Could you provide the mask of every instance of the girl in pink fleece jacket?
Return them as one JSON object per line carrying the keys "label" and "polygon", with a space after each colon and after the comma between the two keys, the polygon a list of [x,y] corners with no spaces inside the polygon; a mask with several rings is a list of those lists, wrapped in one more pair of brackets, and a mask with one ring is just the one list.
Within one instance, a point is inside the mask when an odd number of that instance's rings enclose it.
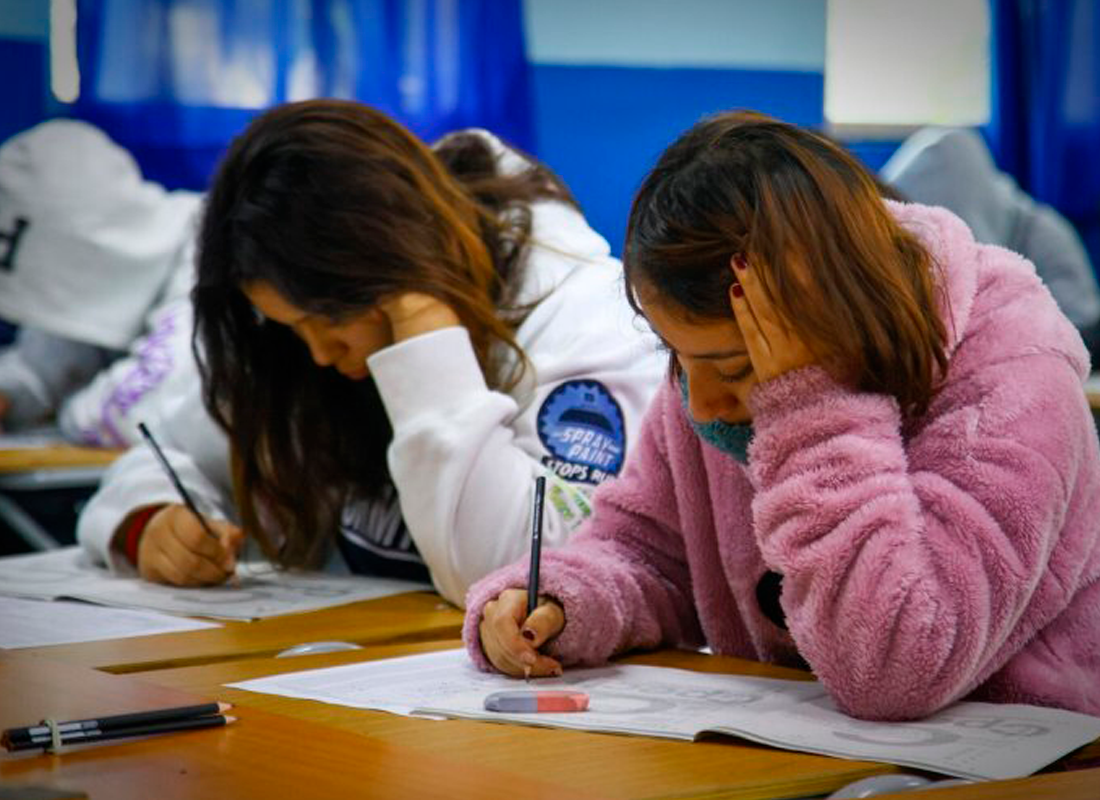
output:
{"label": "girl in pink fleece jacket", "polygon": [[977,244],[962,221],[943,209],[883,201],[870,175],[841,148],[810,132],[745,111],[720,115],[697,124],[668,149],[640,188],[631,212],[626,255],[628,294],[671,351],[672,376],[655,398],[623,475],[596,494],[594,517],[564,548],[544,553],[540,605],[528,618],[523,563],[493,573],[470,590],[465,636],[473,660],[512,674],[559,674],[563,665],[596,665],[630,649],[709,644],[714,652],[811,669],[845,712],[868,719],[905,719],[925,716],[960,698],[1052,705],[1100,715],[1100,447],[1081,384],[1089,366],[1081,340],[1025,259],[1002,248]]}

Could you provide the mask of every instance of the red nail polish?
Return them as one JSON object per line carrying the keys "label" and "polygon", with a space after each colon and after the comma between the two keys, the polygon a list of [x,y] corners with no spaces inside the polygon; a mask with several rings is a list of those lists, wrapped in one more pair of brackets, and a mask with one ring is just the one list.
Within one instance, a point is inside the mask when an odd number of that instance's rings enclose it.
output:
{"label": "red nail polish", "polygon": [[741,254],[736,254],[733,258],[733,262],[736,268],[743,270],[746,270],[748,266],[748,263],[745,257]]}
{"label": "red nail polish", "polygon": [[734,282],[731,287],[731,291],[735,297],[739,298],[743,297],[743,288],[740,283]]}
{"label": "red nail polish", "polygon": [[536,637],[534,631],[530,629],[524,628],[521,632],[522,636],[529,641],[534,641]]}

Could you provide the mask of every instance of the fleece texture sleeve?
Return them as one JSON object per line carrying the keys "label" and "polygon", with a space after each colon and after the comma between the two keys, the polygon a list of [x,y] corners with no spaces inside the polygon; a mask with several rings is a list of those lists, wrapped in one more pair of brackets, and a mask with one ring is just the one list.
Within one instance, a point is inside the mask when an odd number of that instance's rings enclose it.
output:
{"label": "fleece texture sleeve", "polygon": [[[141,444],[131,448],[108,469],[97,491],[82,511],[77,524],[77,540],[95,560],[122,574],[133,574],[133,569],[113,541],[119,526],[131,512],[144,506],[182,502],[178,493],[147,445]],[[150,425],[152,432],[201,512],[217,519],[233,519],[229,465],[228,440],[206,412],[201,400],[198,386],[194,385],[158,426]]]}
{"label": "fleece texture sleeve", "polygon": [[881,396],[851,393],[817,369],[790,374],[757,388],[753,397],[756,433],[749,462],[757,493],[754,503],[756,532],[765,560],[784,576],[783,606],[800,651],[840,705],[854,716],[883,719],[925,716],[970,692],[997,670],[1051,619],[1024,613],[1044,593],[1059,593],[1063,577],[1070,586],[1084,563],[1050,559],[1070,502],[1066,487],[1073,486],[1087,443],[1080,435],[1086,410],[1078,399],[1080,377],[1062,357],[1037,353],[1025,363],[991,364],[938,397],[928,423],[906,437],[895,401]]}

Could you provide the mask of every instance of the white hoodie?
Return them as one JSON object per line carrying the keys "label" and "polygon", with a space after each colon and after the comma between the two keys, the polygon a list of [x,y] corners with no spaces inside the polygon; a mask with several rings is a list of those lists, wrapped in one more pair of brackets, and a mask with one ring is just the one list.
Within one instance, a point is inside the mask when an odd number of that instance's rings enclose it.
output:
{"label": "white hoodie", "polygon": [[156,422],[167,402],[198,377],[190,349],[191,327],[189,291],[193,281],[194,228],[202,197],[194,192],[171,191],[144,179],[133,157],[91,124],[57,118],[10,138],[0,149],[0,315],[22,326],[17,341],[0,354],[0,389],[11,405],[0,425],[14,429],[39,424],[56,415],[61,430],[70,441],[95,446],[122,447],[139,441],[136,421]]}
{"label": "white hoodie", "polygon": [[1012,177],[998,169],[980,133],[970,129],[929,127],[917,131],[904,142],[880,171],[881,177],[915,203],[944,206],[963,219],[979,242],[1000,245],[1020,254],[1032,262],[1063,312],[1079,328],[1087,328],[1100,322],[1100,288],[1087,252],[1078,234],[1069,221],[1051,206],[1037,202],[1017,186]]}
{"label": "white hoodie", "polygon": [[[343,552],[368,551],[379,566],[423,559],[440,594],[459,605],[472,582],[521,556],[529,546],[534,476],[549,476],[543,538],[545,546],[560,545],[589,512],[588,494],[601,481],[618,473],[638,431],[644,410],[665,373],[666,361],[650,332],[625,301],[621,268],[605,240],[592,230],[576,210],[556,201],[532,205],[532,239],[520,271],[524,281],[518,301],[537,303],[516,333],[532,367],[520,385],[508,393],[488,389],[465,328],[448,328],[406,340],[373,354],[367,363],[393,425],[394,437],[387,454],[397,503],[351,503],[343,515],[340,539]],[[112,466],[78,521],[78,540],[95,556],[121,571],[133,572],[121,553],[110,546],[115,529],[132,510],[148,504],[179,502],[178,497],[146,447],[132,449]],[[227,440],[203,412],[196,387],[156,433],[185,484],[205,513],[233,521]],[[512,151],[497,151],[504,171],[522,163]]]}

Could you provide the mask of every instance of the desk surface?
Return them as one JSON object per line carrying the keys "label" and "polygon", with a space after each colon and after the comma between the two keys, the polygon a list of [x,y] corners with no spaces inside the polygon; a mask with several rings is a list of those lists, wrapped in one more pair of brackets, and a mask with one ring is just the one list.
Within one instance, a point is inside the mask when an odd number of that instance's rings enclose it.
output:
{"label": "desk surface", "polygon": [[[295,658],[240,661],[121,676],[12,651],[0,651],[0,728],[29,724],[45,716],[69,719],[184,704],[215,697],[232,701],[238,722],[226,728],[71,748],[57,756],[33,753],[0,754],[0,780],[5,786],[32,785],[84,790],[94,800],[215,797],[270,798],[293,792],[296,799],[353,797],[544,798],[785,798],[821,794],[865,775],[892,770],[887,766],[775,750],[724,737],[694,743],[452,720],[437,722],[226,689],[226,681],[453,646],[454,640]],[[1037,797],[1095,800],[1100,770],[1086,770],[923,793],[922,797],[964,800],[1020,800]],[[712,671],[796,677],[801,673],[734,659],[666,651],[629,660]]]}
{"label": "desk surface", "polygon": [[108,465],[120,455],[121,451],[117,450],[79,447],[68,445],[53,445],[46,447],[23,448],[19,447],[8,449],[0,441],[0,473],[28,472],[32,470],[101,467]]}
{"label": "desk surface", "polygon": [[[71,748],[57,755],[0,752],[0,780],[7,790],[22,785],[81,790],[94,800],[229,798],[240,800],[280,797],[292,792],[295,800],[355,798],[552,798],[560,800],[562,793],[550,776],[505,773],[473,760],[459,760],[445,750],[431,753],[244,706],[232,712],[240,721],[226,728],[187,732]],[[120,676],[9,651],[0,651],[0,729],[30,724],[46,716],[69,719],[195,703],[199,697]],[[570,795],[582,800],[601,796],[583,789]]]}
{"label": "desk surface", "polygon": [[[426,754],[446,753],[460,761],[480,763],[506,774],[548,776],[564,797],[579,796],[584,790],[614,798],[657,797],[788,798],[826,794],[847,783],[869,775],[899,771],[887,765],[837,759],[773,749],[726,737],[693,743],[457,720],[434,722],[226,688],[223,684],[257,677],[457,646],[457,641],[377,646],[361,651],[274,660],[249,660],[141,674],[143,680],[232,702],[237,707],[282,714]],[[1100,769],[1053,773],[1030,778],[921,793],[923,797],[965,800],[1031,800],[1036,797],[1057,797],[1061,800],[1096,800]],[[628,658],[627,662],[669,666],[705,671],[806,679],[805,673],[737,659],[682,652],[664,651]],[[1096,755],[1100,749],[1094,744],[1087,755]]]}
{"label": "desk surface", "polygon": [[463,613],[434,593],[416,592],[358,602],[316,611],[284,615],[249,622],[223,621],[222,627],[177,633],[22,649],[18,652],[117,673],[144,671],[246,658],[269,657],[288,647],[305,642],[328,640],[347,641],[365,645],[389,642],[408,642],[457,637],[462,629]]}

